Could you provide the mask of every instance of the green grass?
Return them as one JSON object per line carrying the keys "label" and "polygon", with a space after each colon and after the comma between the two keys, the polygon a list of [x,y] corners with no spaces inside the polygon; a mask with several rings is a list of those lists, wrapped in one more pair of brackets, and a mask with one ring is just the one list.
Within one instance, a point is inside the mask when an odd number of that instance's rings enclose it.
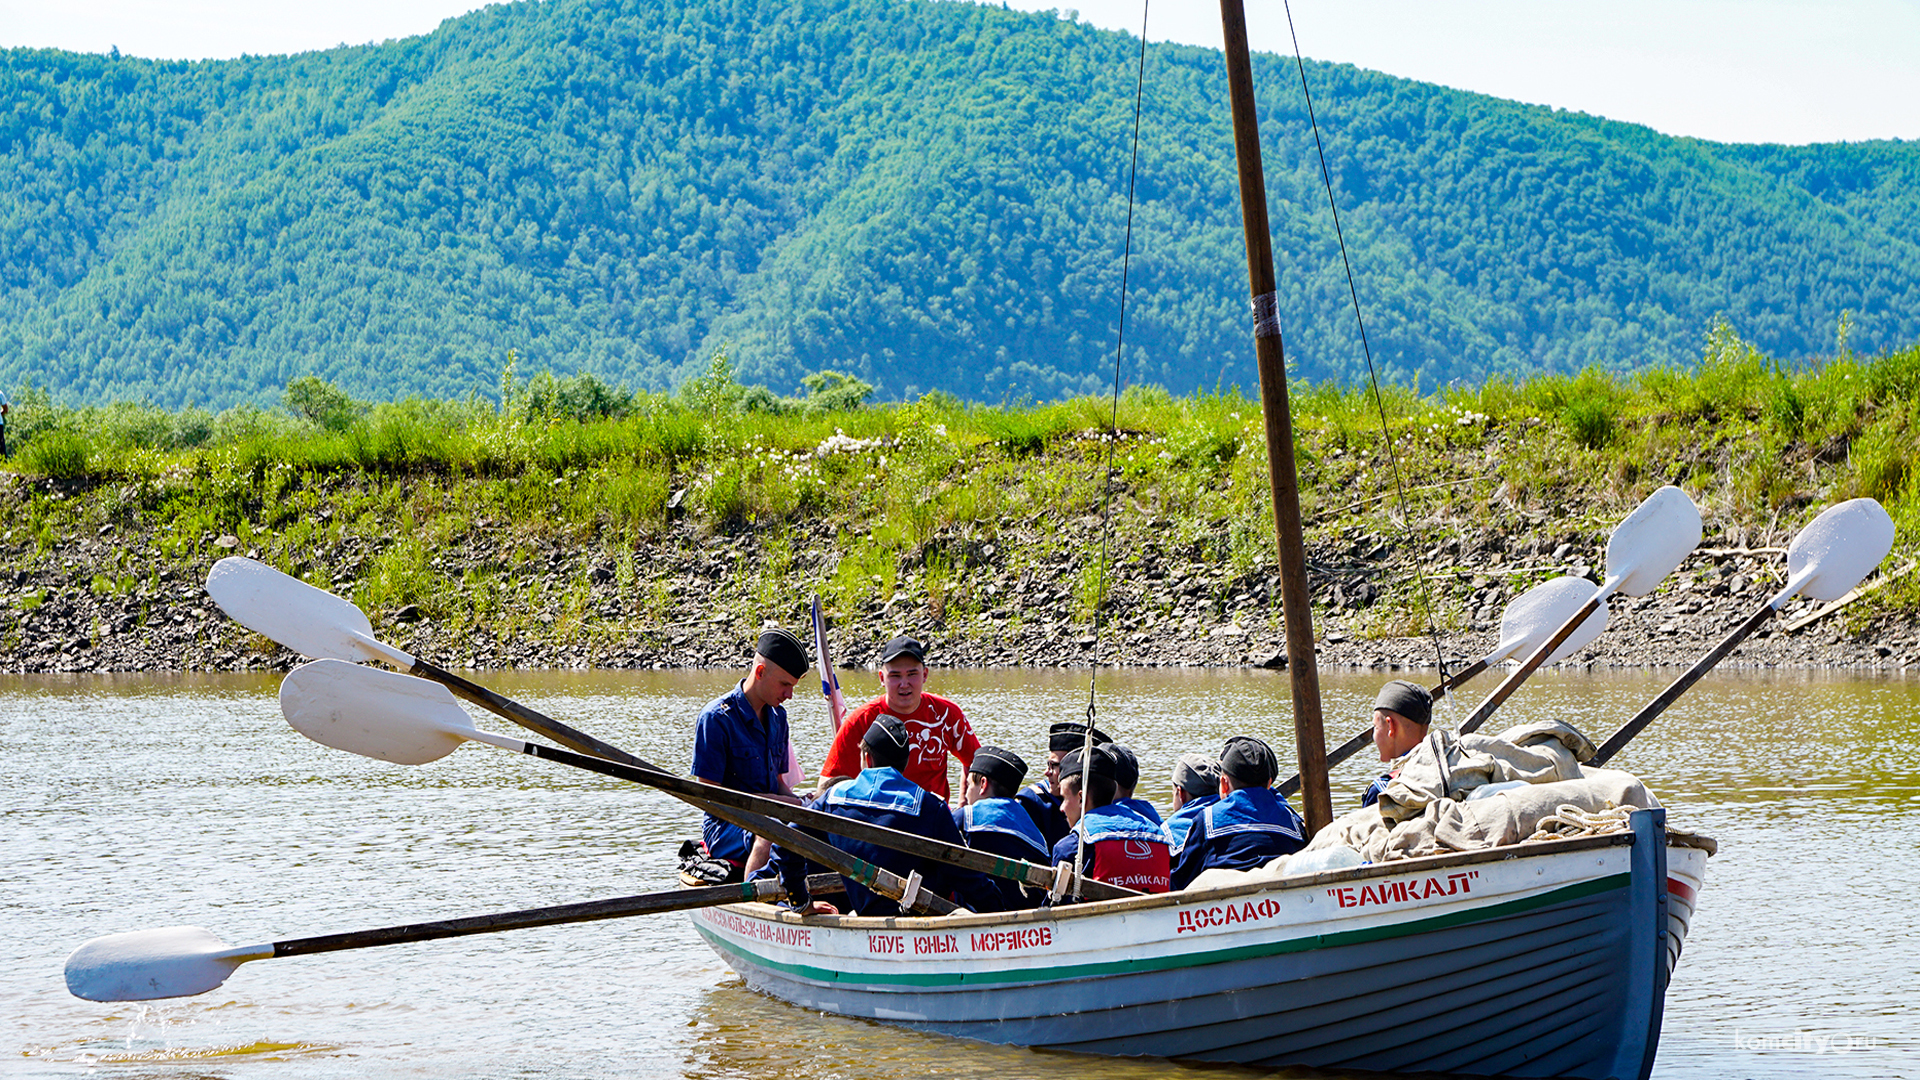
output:
{"label": "green grass", "polygon": [[75,480],[87,478],[94,470],[91,441],[80,433],[66,428],[56,428],[41,433],[20,451],[19,466],[27,473],[57,480]]}
{"label": "green grass", "polygon": [[[1115,556],[1138,562],[1207,563],[1242,584],[1273,563],[1265,433],[1257,404],[1234,392],[1176,398],[1157,388],[1130,388],[1119,402],[1117,440],[1106,437],[1113,401],[1100,396],[1029,406],[970,406],[942,395],[894,405],[848,405],[845,384],[822,385],[838,404],[830,410],[750,392],[719,367],[689,395],[649,395],[559,380],[538,381],[502,406],[484,400],[341,403],[324,386],[300,388],[317,419],[290,410],[168,411],[126,404],[68,409],[29,389],[16,393],[6,472],[19,476],[0,551],[22,566],[56,559],[77,536],[143,537],[78,584],[120,596],[165,567],[184,568],[227,553],[214,542],[224,534],[327,587],[346,587],[379,619],[412,604],[428,617],[577,641],[619,630],[660,634],[675,597],[633,554],[636,543],[669,539],[691,523],[696,544],[752,533],[765,566],[735,599],[761,608],[811,590],[842,607],[895,599],[931,619],[965,618],[995,605],[975,593],[967,553],[995,544],[1000,567],[1068,583],[1074,618],[1086,621],[1110,599],[1112,584],[1097,566],[1103,468],[1112,450]],[[1540,515],[1560,532],[1615,518],[1660,484],[1677,481],[1698,500],[1713,530],[1798,525],[1829,503],[1864,494],[1884,502],[1900,527],[1896,561],[1920,551],[1920,347],[1793,368],[1771,360],[1718,325],[1695,368],[1499,380],[1427,394],[1302,385],[1291,390],[1303,507],[1311,535],[1393,530],[1421,551],[1501,505]],[[621,596],[617,617],[595,609],[581,580],[542,585],[552,552],[601,552]],[[502,566],[442,569],[437,554],[474,536],[504,539]],[[1884,590],[1878,604],[1915,604],[1920,579]],[[1456,599],[1438,591],[1429,599],[1444,622],[1462,618]],[[1421,602],[1410,594],[1384,607],[1413,613]]]}

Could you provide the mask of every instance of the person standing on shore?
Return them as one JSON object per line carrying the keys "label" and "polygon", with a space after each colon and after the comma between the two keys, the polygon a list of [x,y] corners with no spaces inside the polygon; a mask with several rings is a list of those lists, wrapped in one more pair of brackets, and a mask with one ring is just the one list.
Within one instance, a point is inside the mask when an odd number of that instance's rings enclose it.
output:
{"label": "person standing on shore", "polygon": [[[749,673],[732,690],[709,703],[697,717],[691,774],[700,781],[751,794],[765,795],[800,804],[784,774],[788,772],[790,739],[784,703],[792,697],[794,686],[811,666],[796,636],[782,629],[768,629],[759,635]],[[765,864],[770,856],[769,842],[708,814],[703,818],[702,835],[709,856],[748,876]]]}
{"label": "person standing on shore", "polygon": [[5,459],[9,456],[7,448],[6,437],[7,416],[10,411],[10,404],[0,397],[0,459]]}
{"label": "person standing on shore", "polygon": [[949,754],[960,759],[963,770],[971,765],[980,744],[959,705],[924,690],[928,674],[925,646],[912,636],[896,636],[881,649],[877,672],[883,694],[846,715],[820,770],[822,792],[860,773],[860,746],[868,728],[880,717],[890,715],[901,720],[910,734],[911,754],[902,772],[910,780],[943,800],[950,800],[951,790],[947,776]]}

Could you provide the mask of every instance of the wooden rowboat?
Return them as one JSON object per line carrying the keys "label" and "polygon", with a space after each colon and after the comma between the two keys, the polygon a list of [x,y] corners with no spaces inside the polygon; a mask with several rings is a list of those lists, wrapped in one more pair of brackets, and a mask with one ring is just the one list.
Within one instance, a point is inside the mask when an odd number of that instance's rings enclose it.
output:
{"label": "wooden rowboat", "polygon": [[1631,831],[1394,862],[1256,883],[1007,914],[928,918],[800,917],[765,904],[739,904],[692,913],[694,927],[751,987],[802,1007],[985,1041],[1075,1051],[1281,1066],[1528,1077],[1645,1078],[1655,1058],[1667,982],[1680,953],[1712,841],[1666,830],[1662,809],[1633,812]]}

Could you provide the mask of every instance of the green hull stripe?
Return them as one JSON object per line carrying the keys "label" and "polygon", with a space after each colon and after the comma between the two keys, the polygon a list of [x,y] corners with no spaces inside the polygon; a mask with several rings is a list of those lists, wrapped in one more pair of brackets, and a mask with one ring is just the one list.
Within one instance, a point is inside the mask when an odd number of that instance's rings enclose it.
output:
{"label": "green hull stripe", "polygon": [[736,955],[752,965],[816,981],[871,985],[943,986],[1051,982],[1122,973],[1136,973],[1204,965],[1315,950],[1414,935],[1509,916],[1627,887],[1632,875],[1623,873],[1563,887],[1537,896],[1392,925],[1305,936],[1284,941],[1169,956],[1098,962],[1049,968],[940,973],[879,973],[851,972],[773,961],[748,951],[723,938],[696,919],[695,928],[718,950]]}

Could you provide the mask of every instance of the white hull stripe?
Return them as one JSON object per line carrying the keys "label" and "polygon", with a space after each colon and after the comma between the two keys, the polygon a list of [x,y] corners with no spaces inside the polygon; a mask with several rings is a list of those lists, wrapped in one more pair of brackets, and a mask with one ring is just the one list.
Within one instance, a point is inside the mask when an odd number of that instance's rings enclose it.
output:
{"label": "white hull stripe", "polygon": [[1098,976],[1172,969],[1303,952],[1425,933],[1515,914],[1628,887],[1632,875],[1620,873],[1562,887],[1534,896],[1397,923],[1202,952],[1051,967],[968,971],[925,971],[890,973],[844,971],[771,960],[714,931],[696,916],[694,926],[711,944],[751,965],[818,982],[922,986],[973,985],[992,983],[1042,983]]}

